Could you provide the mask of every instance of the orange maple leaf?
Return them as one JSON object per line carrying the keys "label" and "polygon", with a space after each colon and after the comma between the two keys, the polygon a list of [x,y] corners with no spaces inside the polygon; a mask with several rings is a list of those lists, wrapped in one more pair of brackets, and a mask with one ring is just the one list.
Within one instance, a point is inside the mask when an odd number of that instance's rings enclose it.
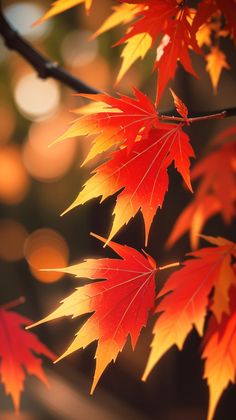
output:
{"label": "orange maple leaf", "polygon": [[236,371],[236,288],[234,284],[230,291],[230,309],[229,313],[224,315],[220,324],[218,322],[214,316],[211,317],[206,334],[205,347],[202,356],[205,362],[204,376],[207,380],[210,391],[210,400],[208,412],[208,420],[213,418],[217,404],[224,390],[226,389],[230,382],[235,383]]}
{"label": "orange maple leaf", "polygon": [[80,136],[95,135],[96,137],[90,150],[83,164],[85,164],[99,154],[104,152],[114,146],[121,144],[125,144],[130,149],[139,135],[139,140],[145,136],[149,132],[151,128],[157,124],[158,120],[157,110],[147,96],[134,87],[134,99],[124,95],[120,95],[120,98],[115,98],[107,94],[98,94],[94,95],[88,94],[79,95],[94,101],[96,107],[90,105],[77,110],[77,112],[84,114],[73,123],[71,127],[59,138],[53,143],[56,143],[70,137]]}
{"label": "orange maple leaf", "polygon": [[206,69],[209,73],[215,93],[217,92],[217,88],[220,77],[221,74],[223,69],[230,69],[230,67],[226,60],[225,54],[216,46],[211,49],[210,53],[206,55],[207,66]]}
{"label": "orange maple leaf", "polygon": [[36,24],[40,23],[65,11],[78,5],[82,3],[85,3],[85,7],[87,12],[89,12],[92,5],[93,0],[57,0],[52,3],[51,7],[36,23]]}
{"label": "orange maple leaf", "polygon": [[165,195],[168,188],[168,175],[167,170],[173,161],[178,171],[182,176],[187,186],[191,191],[191,185],[189,171],[190,162],[189,158],[194,157],[194,153],[189,141],[189,137],[182,131],[182,125],[164,124],[160,123],[158,127],[153,129],[140,141],[135,142],[129,154],[125,148],[112,153],[109,160],[95,169],[95,173],[86,183],[76,199],[66,211],[67,212],[75,207],[84,203],[93,198],[101,196],[103,200],[121,190],[117,198],[116,204],[113,212],[114,216],[113,225],[108,240],[109,242],[120,228],[125,224],[141,210],[145,224],[145,243],[147,244],[148,237],[151,224],[158,207],[162,206]]}
{"label": "orange maple leaf", "polygon": [[122,4],[115,6],[112,7],[113,12],[108,17],[94,34],[92,37],[93,38],[100,35],[109,30],[121,24],[126,24],[132,21],[136,16],[140,12],[146,7],[143,5],[123,3]]}
{"label": "orange maple leaf", "polygon": [[201,337],[209,304],[209,294],[214,287],[212,311],[213,309],[219,321],[223,313],[228,311],[228,292],[233,280],[235,283],[235,277],[230,276],[226,278],[226,273],[231,263],[231,257],[236,253],[236,245],[233,243],[222,238],[215,238],[204,236],[207,241],[219,246],[215,247],[204,248],[188,255],[193,258],[186,261],[183,268],[172,274],[157,297],[164,297],[161,302],[157,305],[156,312],[161,314],[157,320],[153,331],[154,337],[151,346],[151,352],[143,377],[144,381],[155,365],[164,354],[175,344],[181,350],[188,335],[194,325]]}
{"label": "orange maple leaf", "polygon": [[[92,393],[100,377],[108,364],[116,359],[118,353],[122,351],[129,334],[134,349],[142,327],[146,326],[149,310],[154,306],[155,294],[155,275],[158,270],[153,259],[146,254],[146,257],[133,248],[110,242],[109,245],[122,259],[90,259],[76,265],[59,270],[73,275],[79,278],[106,279],[106,281],[101,281],[78,287],[72,295],[63,300],[60,306],[51,314],[35,325],[64,316],[76,317],[88,313],[93,313],[76,335],[72,343],[60,359],[81,348],[87,347],[91,342],[98,340],[96,355],[96,370],[91,391]],[[103,242],[107,241],[97,235],[93,235]]]}
{"label": "orange maple leaf", "polygon": [[189,125],[188,116],[188,109],[181,99],[176,95],[174,91],[170,88],[170,91],[173,97],[175,106],[177,111],[184,119],[187,124],[188,125]]}
{"label": "orange maple leaf", "polygon": [[51,360],[55,359],[54,355],[45,345],[41,343],[35,335],[24,330],[21,327],[31,324],[32,321],[14,312],[0,309],[0,354],[1,362],[0,366],[1,380],[5,387],[6,394],[11,396],[17,413],[19,412],[20,402],[20,397],[23,390],[26,373],[35,376],[47,385],[48,384],[47,379],[41,366],[41,359],[34,354],[36,353],[45,356]]}
{"label": "orange maple leaf", "polygon": [[186,71],[196,77],[198,77],[192,66],[189,51],[190,47],[196,54],[201,54],[201,51],[198,45],[195,33],[191,24],[191,10],[187,7],[181,7],[175,19],[168,20],[165,30],[164,36],[157,50],[157,54],[155,66],[158,70],[157,97],[156,102],[158,103],[170,79],[175,77],[178,62],[181,63]]}
{"label": "orange maple leaf", "polygon": [[156,39],[165,28],[167,19],[172,17],[178,11],[178,6],[174,0],[165,0],[159,4],[154,4],[154,2],[145,2],[145,6],[142,11],[138,11],[134,17],[140,18],[128,29],[127,33],[116,45],[126,44],[121,54],[122,60],[121,68],[117,77],[116,84],[122,79],[124,75],[137,59],[139,58],[143,59],[149,50],[153,45]]}
{"label": "orange maple leaf", "polygon": [[[145,6],[143,10],[139,11],[136,15],[139,19],[128,29],[127,34],[115,45],[126,44],[121,55],[123,59],[122,65],[116,81],[120,81],[123,76],[129,68],[139,57],[143,58],[150,48],[154,47],[155,42],[162,33],[163,38],[159,45],[157,51],[157,58],[155,66],[158,70],[158,81],[157,104],[169,80],[174,77],[177,67],[177,62],[180,61],[186,70],[195,76],[197,76],[192,66],[189,54],[189,48],[193,50],[198,54],[202,54],[196,39],[196,32],[194,32],[191,24],[192,18],[191,10],[187,7],[174,0],[165,0],[158,3],[156,1],[134,2],[137,4],[141,3]],[[126,3],[135,4],[131,0]]]}
{"label": "orange maple leaf", "polygon": [[202,178],[192,201],[183,211],[178,218],[167,242],[168,247],[172,246],[179,238],[189,230],[192,248],[197,248],[199,240],[198,236],[207,220],[214,215],[220,212],[225,223],[229,224],[235,215],[235,192],[236,188],[235,184],[236,158],[236,146],[235,142],[229,142],[230,139],[235,137],[236,127],[234,126],[220,133],[212,142],[212,145],[222,145],[218,149],[211,152],[196,165],[191,172],[191,177],[192,181]]}

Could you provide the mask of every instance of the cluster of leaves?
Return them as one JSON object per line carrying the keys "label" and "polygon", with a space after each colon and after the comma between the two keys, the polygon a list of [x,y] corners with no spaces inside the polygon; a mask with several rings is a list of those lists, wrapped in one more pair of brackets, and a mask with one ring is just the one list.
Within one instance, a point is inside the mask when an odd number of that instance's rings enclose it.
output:
{"label": "cluster of leaves", "polygon": [[[197,248],[199,241],[199,234],[203,228],[208,219],[218,213],[221,213],[223,220],[226,224],[230,224],[235,216],[235,194],[236,188],[235,183],[236,163],[236,145],[235,141],[236,127],[232,126],[222,132],[214,138],[210,145],[213,149],[201,160],[196,164],[191,172],[191,180],[194,181],[201,177],[201,180],[191,202],[182,212],[178,218],[172,231],[167,243],[168,247],[172,246],[179,238],[189,230],[191,244],[193,249]],[[225,169],[219,172],[220,167]]]}
{"label": "cluster of leaves", "polygon": [[[156,58],[154,68],[158,70],[158,77],[155,106],[140,90],[134,89],[134,98],[121,95],[115,98],[104,93],[96,95],[81,95],[92,102],[76,111],[80,115],[66,132],[56,142],[75,136],[93,136],[93,141],[89,152],[82,166],[101,154],[105,161],[96,168],[82,190],[67,211],[99,196],[102,201],[117,192],[113,223],[108,239],[95,236],[113,249],[122,259],[91,260],[60,270],[78,277],[107,280],[80,287],[51,314],[35,325],[67,315],[74,317],[87,313],[93,313],[77,334],[74,340],[61,358],[97,340],[96,368],[92,389],[92,393],[105,368],[122,350],[129,334],[134,348],[142,328],[146,325],[150,310],[160,314],[154,327],[150,356],[143,377],[144,381],[158,360],[175,344],[181,350],[190,331],[195,327],[203,341],[202,357],[205,361],[204,377],[208,380],[210,391],[208,419],[212,419],[219,398],[229,383],[235,381],[236,361],[234,355],[236,344],[236,286],[235,267],[232,260],[236,255],[236,244],[222,238],[203,237],[215,247],[204,248],[191,253],[181,269],[171,275],[156,298],[155,277],[161,269],[149,255],[144,255],[132,248],[111,242],[114,235],[140,210],[143,216],[145,227],[145,245],[147,245],[150,228],[157,209],[162,207],[169,183],[168,168],[173,163],[191,192],[190,159],[195,156],[187,134],[183,130],[184,126],[191,124],[195,119],[188,117],[188,109],[171,89],[176,109],[180,116],[169,118],[158,114],[157,107],[161,97],[170,80],[174,78],[179,62],[192,76],[199,77],[193,67],[191,57],[192,52],[204,57],[215,93],[222,70],[230,68],[225,54],[221,49],[221,38],[230,37],[236,45],[236,1],[201,0],[196,8],[191,8],[183,0],[119,0],[112,13],[94,35],[98,35],[120,24],[129,24],[128,31],[116,45],[125,45],[121,55],[122,63],[117,79],[118,83],[137,59],[143,59],[151,48],[156,49]],[[192,182],[202,177],[193,199],[177,220],[167,243],[169,247],[190,229],[191,247],[197,249],[199,240],[198,236],[207,220],[220,211],[225,222],[230,223],[235,214],[235,165],[236,151],[234,139],[236,133],[234,125],[213,139],[209,153],[194,166],[191,176]],[[83,2],[88,12],[93,1],[69,1],[57,0],[41,21]],[[218,169],[223,163],[224,173]]]}
{"label": "cluster of leaves", "polygon": [[[178,111],[182,116],[183,124],[170,124],[161,122],[154,106],[146,96],[136,89],[134,99],[123,95],[117,99],[105,94],[93,95],[82,95],[96,102],[96,112],[91,114],[94,110],[92,105],[82,109],[83,114],[58,141],[68,137],[91,135],[96,136],[89,153],[84,163],[105,151],[108,160],[96,168],[95,173],[87,182],[83,189],[68,210],[84,203],[93,198],[101,196],[103,200],[114,193],[119,192],[113,213],[114,217],[113,225],[109,236],[108,241],[117,233],[119,229],[141,210],[145,224],[145,244],[147,245],[151,223],[158,207],[162,207],[169,181],[167,169],[174,162],[176,168],[184,180],[188,188],[192,191],[190,180],[190,158],[195,156],[189,141],[189,137],[183,130],[183,126],[189,123],[187,116],[187,108],[174,93]],[[116,145],[116,151],[109,150]]]}
{"label": "cluster of leaves", "polygon": [[[189,229],[193,249],[198,247],[198,235],[209,218],[220,211],[225,222],[230,223],[235,213],[235,142],[228,141],[236,136],[235,126],[225,131],[212,141],[213,149],[195,165],[190,178],[190,158],[194,158],[194,152],[184,128],[197,120],[188,116],[188,109],[175,93],[171,91],[179,117],[168,117],[159,114],[157,108],[161,97],[170,80],[174,78],[179,62],[188,73],[198,77],[193,67],[191,57],[192,52],[205,58],[214,89],[216,90],[222,69],[229,67],[225,53],[221,50],[220,41],[223,37],[230,37],[236,46],[236,0],[200,0],[197,8],[191,8],[183,0],[119,0],[112,13],[96,33],[97,36],[119,24],[129,24],[129,28],[117,45],[125,44],[122,54],[122,64],[117,79],[117,83],[138,58],[143,59],[151,48],[156,49],[156,58],[154,68],[158,70],[158,79],[155,105],[140,90],[134,89],[134,97],[123,96],[113,97],[105,93],[83,96],[92,102],[75,112],[81,114],[67,131],[56,142],[75,136],[94,136],[91,148],[83,164],[100,155],[106,159],[93,172],[91,177],[68,210],[85,203],[92,198],[101,197],[101,201],[117,192],[113,224],[107,239],[95,236],[114,250],[122,258],[118,259],[93,259],[59,270],[78,277],[104,281],[95,281],[78,288],[71,296],[67,297],[53,313],[34,325],[64,316],[76,317],[91,312],[90,317],[78,332],[72,343],[60,359],[78,349],[84,348],[94,341],[98,341],[96,353],[96,368],[92,389],[92,393],[105,368],[122,350],[129,335],[134,349],[142,328],[146,325],[150,312],[159,314],[154,327],[150,355],[143,377],[144,381],[156,363],[175,344],[181,350],[190,331],[195,328],[202,338],[203,346],[202,358],[206,361],[204,376],[208,381],[210,392],[208,419],[212,419],[219,398],[230,382],[235,382],[236,366],[236,278],[233,260],[236,256],[236,244],[222,238],[204,237],[213,246],[193,251],[179,270],[171,274],[161,291],[156,297],[156,278],[160,270],[171,267],[161,267],[146,253],[142,254],[132,248],[112,242],[113,236],[141,210],[145,226],[145,245],[147,245],[152,222],[158,208],[162,207],[169,183],[168,168],[173,163],[192,193],[191,180],[201,179],[193,200],[178,218],[168,241],[169,247]],[[1,310],[3,342],[7,344],[1,349],[2,365],[2,379],[6,384],[6,391],[12,394],[17,410],[24,377],[22,366],[45,381],[38,359],[30,353],[31,349],[52,359],[53,355],[30,334],[22,331],[18,326],[30,323],[18,315]],[[89,10],[93,0],[57,0],[40,22],[81,3]],[[14,342],[10,331],[15,331],[14,340],[22,342],[22,352],[15,353],[7,350]],[[17,372],[18,381],[14,383],[11,368]],[[224,165],[224,173],[218,171],[219,165]]]}
{"label": "cluster of leaves", "polygon": [[[189,7],[185,0],[119,0],[119,5],[114,6],[113,12],[94,35],[98,35],[118,25],[130,23],[125,36],[115,45],[125,44],[121,55],[123,62],[117,78],[118,83],[124,75],[137,59],[143,59],[151,48],[156,50],[156,57],[154,68],[158,70],[157,97],[157,104],[169,81],[175,77],[178,63],[182,65],[186,71],[194,76],[199,77],[193,67],[190,52],[191,51],[204,57],[206,61],[206,69],[209,73],[214,89],[216,90],[222,70],[230,68],[225,53],[221,50],[220,42],[222,38],[230,37],[236,46],[236,32],[235,28],[236,16],[235,0],[200,0],[197,8]],[[74,6],[84,2],[87,12],[92,7],[92,0],[57,0],[41,20],[45,20]]]}
{"label": "cluster of leaves", "polygon": [[[88,278],[94,280],[104,279],[107,281],[96,281],[77,288],[74,293],[62,301],[60,306],[48,316],[34,325],[53,320],[65,316],[77,317],[89,313],[93,313],[79,331],[70,346],[58,360],[79,349],[87,347],[93,341],[98,341],[96,353],[96,369],[91,391],[93,391],[102,373],[109,363],[116,360],[118,354],[123,349],[129,334],[132,342],[132,347],[135,348],[141,330],[147,323],[149,312],[160,313],[153,330],[154,337],[151,346],[151,351],[143,377],[144,381],[156,363],[175,344],[181,350],[189,333],[194,327],[202,338],[204,348],[202,356],[205,361],[204,377],[207,379],[210,390],[210,401],[208,419],[212,419],[216,405],[223,391],[228,385],[230,381],[234,382],[236,371],[235,347],[236,343],[236,281],[235,268],[231,258],[236,256],[236,244],[225,239],[205,236],[206,240],[216,246],[204,248],[189,254],[181,269],[171,275],[156,297],[155,278],[161,270],[175,265],[161,267],[147,254],[143,255],[133,248],[109,241],[109,246],[122,258],[118,259],[93,259],[59,270],[73,275],[78,278]],[[204,330],[205,318],[209,310],[211,315]],[[105,239],[93,234],[105,244]]]}

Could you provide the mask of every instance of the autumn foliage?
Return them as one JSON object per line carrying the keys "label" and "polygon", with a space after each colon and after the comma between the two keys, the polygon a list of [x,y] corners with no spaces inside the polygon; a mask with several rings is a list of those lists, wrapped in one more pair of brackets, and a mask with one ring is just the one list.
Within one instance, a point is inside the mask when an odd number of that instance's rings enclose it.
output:
{"label": "autumn foliage", "polygon": [[12,311],[8,311],[4,309],[0,309],[0,350],[1,364],[0,366],[1,380],[4,385],[6,394],[10,395],[13,401],[17,413],[19,413],[21,392],[24,390],[24,385],[26,374],[36,376],[39,380],[48,385],[47,378],[42,368],[42,361],[38,356],[44,356],[53,361],[55,358],[54,354],[43,344],[38,339],[35,335],[24,330],[24,328],[32,323],[32,321]]}
{"label": "autumn foliage", "polygon": [[[96,37],[118,25],[127,26],[121,39],[117,40],[116,46],[122,45],[121,64],[116,83],[117,87],[125,74],[138,59],[143,59],[151,48],[156,53],[152,69],[158,74],[154,102],[145,94],[133,86],[133,97],[119,93],[113,96],[106,93],[78,95],[86,101],[86,105],[74,111],[76,117],[65,133],[55,140],[52,145],[76,137],[92,137],[91,146],[82,166],[89,164],[96,158],[96,166],[73,202],[63,213],[98,198],[102,201],[115,194],[111,228],[105,239],[97,235],[93,236],[112,249],[120,258],[89,259],[57,271],[92,280],[82,287],[79,280],[77,289],[62,301],[58,308],[33,326],[65,316],[75,318],[85,314],[89,316],[59,360],[75,351],[86,347],[97,340],[96,367],[91,392],[93,392],[105,368],[118,357],[129,336],[134,350],[142,329],[147,326],[148,318],[155,316],[155,322],[150,353],[142,379],[146,380],[158,361],[174,346],[181,350],[190,332],[195,329],[202,340],[201,353],[204,364],[204,376],[209,386],[209,401],[208,420],[213,419],[218,402],[223,392],[231,382],[236,382],[236,279],[235,270],[236,244],[222,237],[201,235],[206,222],[218,212],[229,226],[235,216],[236,126],[231,126],[213,138],[190,169],[195,155],[190,139],[191,125],[205,119],[223,119],[226,113],[220,112],[213,115],[192,117],[187,107],[173,89],[166,89],[175,77],[178,67],[182,66],[186,72],[199,79],[200,75],[194,67],[194,53],[205,60],[212,87],[216,94],[222,71],[229,70],[227,54],[222,48],[221,39],[229,38],[236,47],[236,1],[201,0],[195,8],[189,6],[187,1],[175,0],[121,0],[116,2],[110,15],[93,36]],[[143,244],[147,248],[152,223],[158,209],[162,208],[171,180],[168,171],[172,164],[188,189],[190,201],[178,217],[166,242],[167,250],[188,231],[192,250],[181,263],[174,263],[164,267],[145,252],[112,241],[113,237],[141,211],[145,229]],[[15,367],[19,372],[14,383],[9,368],[8,351],[9,341],[0,349],[2,361],[1,368],[2,380],[5,384],[6,392],[11,394],[17,410],[24,377],[22,366],[45,382],[38,358],[31,355],[29,349],[53,359],[53,355],[30,332],[24,332],[18,327],[29,322],[15,314],[1,310],[0,314],[5,326],[12,322],[12,333],[16,341],[18,335],[22,336],[22,349],[14,358]],[[93,0],[57,0],[37,24],[84,2],[88,14],[93,4]],[[158,108],[164,93],[172,96],[174,107],[173,115],[163,115]],[[159,276],[161,270],[174,268],[179,265],[178,269],[172,271],[160,291]],[[206,247],[198,249],[200,236],[207,242]]]}

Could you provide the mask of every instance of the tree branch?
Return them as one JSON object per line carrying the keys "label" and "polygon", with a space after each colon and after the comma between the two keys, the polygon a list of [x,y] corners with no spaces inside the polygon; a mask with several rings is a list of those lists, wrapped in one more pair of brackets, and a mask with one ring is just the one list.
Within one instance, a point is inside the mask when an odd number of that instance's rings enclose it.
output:
{"label": "tree branch", "polygon": [[33,48],[33,46],[21,37],[16,30],[13,29],[4,16],[2,10],[2,4],[0,1],[0,32],[8,49],[13,50],[19,53],[36,71],[38,75],[41,79],[46,79],[50,77],[57,80],[61,82],[75,91],[81,93],[91,93],[95,94],[98,93],[98,90],[94,88],[87,85],[79,79],[75,77],[66,71],[56,63],[51,61],[45,57],[43,55]]}
{"label": "tree branch", "polygon": [[26,301],[25,297],[24,296],[20,296],[20,297],[13,300],[7,303],[0,305],[0,309],[2,309],[7,310],[12,309],[20,305],[25,303]]}
{"label": "tree branch", "polygon": [[[21,56],[35,69],[39,77],[42,79],[52,78],[59,81],[73,90],[79,93],[89,93],[95,94],[100,93],[100,91],[86,84],[82,81],[72,75],[57,64],[48,59],[40,53],[28,42],[9,24],[4,15],[2,9],[2,1],[0,0],[0,33],[8,49],[16,51]],[[189,122],[194,122],[212,119],[220,119],[228,117],[236,116],[236,107],[226,109],[214,110],[209,112],[201,113],[198,112],[194,113],[188,118]],[[161,120],[184,122],[184,119],[178,116],[175,110],[165,111],[158,114]]]}

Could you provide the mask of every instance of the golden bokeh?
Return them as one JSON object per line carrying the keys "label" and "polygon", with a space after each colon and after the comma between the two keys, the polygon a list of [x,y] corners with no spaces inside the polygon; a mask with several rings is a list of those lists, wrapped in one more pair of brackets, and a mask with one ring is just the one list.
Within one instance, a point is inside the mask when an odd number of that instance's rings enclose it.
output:
{"label": "golden bokeh", "polygon": [[64,273],[41,271],[39,270],[62,268],[68,265],[69,251],[67,244],[63,237],[57,232],[51,229],[40,229],[33,232],[28,238],[25,244],[25,250],[24,248],[25,257],[29,265],[30,270],[34,277],[38,280],[45,283],[52,283],[57,281],[63,277]]}
{"label": "golden bokeh", "polygon": [[0,200],[6,204],[17,204],[21,202],[25,197],[29,189],[30,184],[30,180],[27,172],[23,164],[20,151],[17,146],[10,145],[5,147],[0,148],[0,166],[1,170],[0,181]]}
{"label": "golden bokeh", "polygon": [[49,147],[49,145],[63,133],[67,128],[69,123],[73,117],[67,112],[60,111],[51,118],[45,121],[35,123],[30,127],[29,136],[23,148],[23,157],[24,163],[31,176],[40,181],[53,181],[58,179],[66,173],[74,161],[76,149],[76,142],[72,139],[66,140]]}

